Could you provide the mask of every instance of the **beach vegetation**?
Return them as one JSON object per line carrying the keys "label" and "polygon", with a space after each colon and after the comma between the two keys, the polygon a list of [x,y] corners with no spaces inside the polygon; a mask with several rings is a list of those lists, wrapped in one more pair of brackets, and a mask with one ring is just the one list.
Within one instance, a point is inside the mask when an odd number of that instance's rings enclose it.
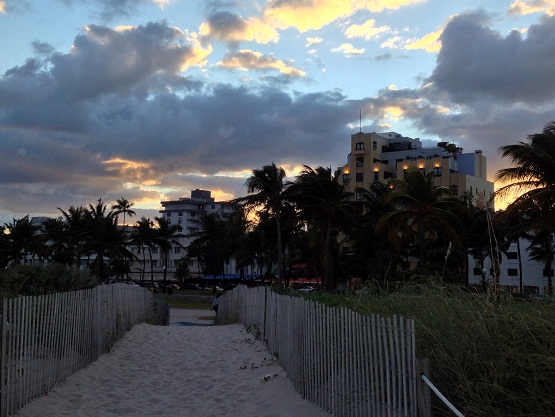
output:
{"label": "beach vegetation", "polygon": [[[440,285],[436,277],[423,284],[403,283],[394,288],[384,289],[370,286],[363,291],[338,293],[320,292],[305,294],[306,298],[335,307],[346,307],[363,314],[378,314],[384,316],[398,315],[414,318],[416,323],[416,349],[417,357],[429,359],[429,379],[464,415],[482,417],[524,416],[535,417],[555,415],[555,403],[552,397],[555,384],[555,303],[549,298],[544,301],[522,301],[508,293],[503,293],[495,303],[486,294],[455,285]],[[432,394],[434,416],[451,416],[450,411]],[[424,282],[424,278],[420,276],[419,281]]]}

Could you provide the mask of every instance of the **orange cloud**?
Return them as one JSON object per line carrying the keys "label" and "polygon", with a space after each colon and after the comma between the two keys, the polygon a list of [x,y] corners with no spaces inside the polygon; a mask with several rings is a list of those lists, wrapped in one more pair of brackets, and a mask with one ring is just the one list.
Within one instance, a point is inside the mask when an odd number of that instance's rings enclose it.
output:
{"label": "orange cloud", "polygon": [[413,50],[420,49],[429,52],[433,53],[438,52],[441,48],[441,43],[439,39],[442,33],[443,33],[443,29],[430,33],[426,35],[421,38],[414,40],[407,40],[406,43],[405,49],[409,50]]}
{"label": "orange cloud", "polygon": [[107,170],[115,175],[124,179],[123,181],[135,183],[145,186],[157,185],[158,181],[151,179],[156,177],[154,170],[150,164],[144,162],[140,162],[118,158],[114,158],[109,160],[103,161],[103,164],[107,165]]}
{"label": "orange cloud", "polygon": [[511,5],[508,12],[511,14],[522,15],[537,13],[546,13],[550,15],[555,15],[555,0],[515,0]]}
{"label": "orange cloud", "polygon": [[272,42],[277,42],[279,39],[279,33],[272,27],[258,18],[252,17],[246,20],[236,16],[237,19],[241,19],[242,24],[233,30],[227,31],[225,33],[210,25],[210,23],[201,23],[199,30],[199,34],[203,37],[216,37],[228,42],[253,41],[262,44],[266,44]]}
{"label": "orange cloud", "polygon": [[293,27],[302,32],[319,29],[324,26],[338,19],[347,17],[359,10],[367,10],[373,12],[380,12],[386,9],[394,10],[404,6],[424,2],[426,0],[354,0],[350,1],[340,0],[322,0],[318,1],[287,2],[279,1],[274,1],[264,13],[264,21],[268,22],[271,26],[280,29],[285,29]]}
{"label": "orange cloud", "polygon": [[255,69],[263,70],[268,69],[275,69],[283,74],[294,77],[301,77],[307,74],[303,71],[299,70],[287,64],[283,60],[276,59],[272,56],[263,55],[262,53],[249,50],[242,50],[237,53],[232,55],[227,55],[224,60],[218,63],[218,66],[225,68],[246,70]]}
{"label": "orange cloud", "polygon": [[4,0],[0,0],[0,13],[6,13],[6,7],[5,2]]}

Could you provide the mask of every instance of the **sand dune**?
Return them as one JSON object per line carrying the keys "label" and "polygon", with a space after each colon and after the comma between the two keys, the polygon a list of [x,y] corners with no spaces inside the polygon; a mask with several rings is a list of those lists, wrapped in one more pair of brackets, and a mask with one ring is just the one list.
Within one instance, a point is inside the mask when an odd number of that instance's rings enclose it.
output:
{"label": "sand dune", "polygon": [[[214,416],[309,417],[331,416],[327,412],[301,397],[294,389],[285,372],[260,342],[255,340],[241,325],[213,326],[211,313],[204,310],[172,310],[171,325],[166,327],[143,324],[136,326],[117,343],[113,350],[86,368],[72,375],[48,394],[27,404],[17,415],[21,417],[98,416],[189,416],[193,417]],[[270,376],[265,382],[263,376]]]}

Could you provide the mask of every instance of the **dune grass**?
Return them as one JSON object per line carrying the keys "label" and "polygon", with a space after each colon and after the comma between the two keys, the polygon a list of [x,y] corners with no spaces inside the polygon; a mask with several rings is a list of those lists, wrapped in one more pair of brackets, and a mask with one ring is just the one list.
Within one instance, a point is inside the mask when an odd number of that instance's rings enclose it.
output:
{"label": "dune grass", "polygon": [[[434,285],[403,286],[396,292],[361,294],[314,294],[309,297],[328,305],[345,306],[361,313],[374,313],[382,315],[396,314],[414,318],[416,322],[416,338],[417,356],[430,359],[430,379],[439,389],[465,416],[488,417],[515,416],[555,416],[555,302],[524,302],[505,297],[495,302],[488,301],[486,295],[473,293],[459,288]],[[433,401],[433,416],[453,416],[451,412],[438,401]]]}

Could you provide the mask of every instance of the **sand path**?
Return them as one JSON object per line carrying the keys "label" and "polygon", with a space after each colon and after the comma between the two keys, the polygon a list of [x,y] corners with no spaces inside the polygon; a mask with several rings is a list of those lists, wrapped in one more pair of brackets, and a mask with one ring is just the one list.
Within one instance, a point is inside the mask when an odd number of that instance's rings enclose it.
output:
{"label": "sand path", "polygon": [[[322,417],[331,415],[308,401],[302,399],[286,376],[285,372],[260,342],[255,340],[241,325],[211,326],[213,314],[206,310],[182,310],[172,309],[170,326],[137,325],[118,342],[112,351],[87,367],[68,377],[66,381],[53,389],[50,393],[29,403],[16,415],[20,417],[101,416],[147,416],[220,417],[224,416],[291,417]],[[278,375],[264,382],[260,378],[266,375]]]}

